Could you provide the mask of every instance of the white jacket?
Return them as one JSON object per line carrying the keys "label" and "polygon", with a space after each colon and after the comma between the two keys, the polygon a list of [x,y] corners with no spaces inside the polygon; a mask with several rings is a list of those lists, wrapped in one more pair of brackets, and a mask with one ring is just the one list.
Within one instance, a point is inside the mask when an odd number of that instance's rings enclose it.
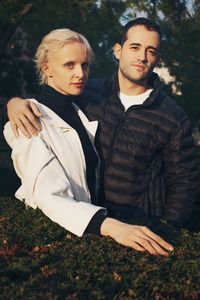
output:
{"label": "white jacket", "polygon": [[[77,132],[49,108],[33,99],[29,99],[36,104],[42,115],[41,121],[42,125],[42,130],[37,137],[33,137],[28,139],[21,134],[17,140],[14,136],[11,127],[10,122],[6,123],[4,130],[5,139],[12,149],[12,158],[15,170],[21,180],[21,186],[17,191],[15,196],[33,208],[39,207],[50,219],[71,232],[81,237],[91,219],[98,210],[103,209],[106,215],[106,209],[91,204],[90,194],[88,188],[86,180],[86,168],[85,159],[80,140]],[[79,108],[75,106],[76,110],[84,125],[91,141],[94,142],[94,138],[98,123],[97,121],[90,122]]]}

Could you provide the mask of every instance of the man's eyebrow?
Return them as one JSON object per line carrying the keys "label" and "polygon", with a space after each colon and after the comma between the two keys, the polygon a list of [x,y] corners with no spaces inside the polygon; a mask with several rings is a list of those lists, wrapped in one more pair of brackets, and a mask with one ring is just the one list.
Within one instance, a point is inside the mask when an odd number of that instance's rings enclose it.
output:
{"label": "man's eyebrow", "polygon": [[152,49],[156,51],[160,51],[158,50],[160,49],[153,46],[148,46],[147,49]]}
{"label": "man's eyebrow", "polygon": [[141,46],[141,44],[139,43],[130,43],[130,46]]}
{"label": "man's eyebrow", "polygon": [[[155,49],[153,50],[157,51],[160,49],[150,45],[146,48],[149,49]],[[130,46],[141,46],[141,44],[139,43],[130,43]]]}

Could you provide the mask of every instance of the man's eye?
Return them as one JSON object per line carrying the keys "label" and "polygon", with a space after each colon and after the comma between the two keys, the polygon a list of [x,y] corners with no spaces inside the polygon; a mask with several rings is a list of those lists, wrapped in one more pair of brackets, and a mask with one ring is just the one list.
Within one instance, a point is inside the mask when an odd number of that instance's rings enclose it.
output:
{"label": "man's eye", "polygon": [[153,56],[157,55],[156,54],[156,51],[154,50],[149,49],[148,52],[150,54]]}
{"label": "man's eye", "polygon": [[140,48],[136,46],[132,46],[131,49],[134,50],[138,50]]}

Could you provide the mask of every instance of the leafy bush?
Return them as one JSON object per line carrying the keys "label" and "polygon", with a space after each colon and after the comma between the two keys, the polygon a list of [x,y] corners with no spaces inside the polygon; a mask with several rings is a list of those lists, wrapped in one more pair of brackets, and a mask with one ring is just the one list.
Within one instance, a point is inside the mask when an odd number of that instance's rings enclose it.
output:
{"label": "leafy bush", "polygon": [[[118,244],[109,238],[90,235],[80,238],[74,236],[56,224],[52,222],[37,209],[25,209],[24,204],[17,200],[10,197],[0,197],[0,299],[68,299],[83,299],[87,300],[94,299],[135,299],[139,300],[150,299],[176,299],[200,299],[200,231],[192,232],[185,229],[178,230],[167,224],[154,225],[154,230],[159,233],[175,246],[175,250],[168,258],[154,257],[147,254],[142,254]],[[197,214],[194,224],[200,220]]]}
{"label": "leafy bush", "polygon": [[[1,185],[0,198],[0,300],[11,300],[15,299],[30,300],[58,300],[62,299],[99,300],[103,299],[124,300],[134,299],[139,300],[166,300],[170,299],[179,300],[188,299],[196,300],[200,298],[200,209],[196,210],[189,225],[190,230],[183,229],[177,230],[168,224],[154,224],[145,221],[148,226],[175,246],[175,249],[168,258],[155,257],[137,252],[116,243],[110,238],[88,235],[81,238],[76,237],[48,219],[40,210],[26,209],[24,204],[12,197],[19,183],[11,167],[10,154],[7,146],[1,143],[0,152],[0,181]],[[131,221],[144,224],[143,220]],[[200,157],[200,149],[198,148],[198,157]]]}

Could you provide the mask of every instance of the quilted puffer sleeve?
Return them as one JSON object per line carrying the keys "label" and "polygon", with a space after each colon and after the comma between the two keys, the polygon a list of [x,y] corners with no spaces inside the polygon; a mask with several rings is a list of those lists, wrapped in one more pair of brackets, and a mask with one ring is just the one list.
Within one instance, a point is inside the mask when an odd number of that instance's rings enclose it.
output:
{"label": "quilted puffer sleeve", "polygon": [[179,123],[169,143],[165,148],[163,157],[166,171],[165,174],[167,185],[167,200],[165,212],[165,218],[173,221],[180,224],[185,223],[191,215],[191,213],[194,208],[198,193],[198,174],[196,160],[194,150],[194,143],[192,135],[192,131],[190,122],[185,114],[182,111]]}

